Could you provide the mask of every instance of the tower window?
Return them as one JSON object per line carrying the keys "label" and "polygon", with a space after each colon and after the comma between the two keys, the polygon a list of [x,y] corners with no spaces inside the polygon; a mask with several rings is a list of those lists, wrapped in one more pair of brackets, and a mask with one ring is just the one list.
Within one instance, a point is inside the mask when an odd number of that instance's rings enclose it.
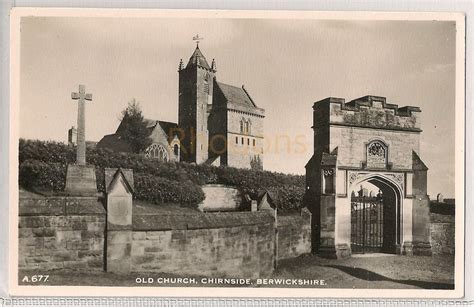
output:
{"label": "tower window", "polygon": [[235,143],[238,144],[238,137],[235,138]]}
{"label": "tower window", "polygon": [[250,145],[250,139],[247,139],[247,145]]}
{"label": "tower window", "polygon": [[207,94],[209,94],[209,77],[210,79],[209,73],[206,73],[204,77],[204,92]]}
{"label": "tower window", "polygon": [[334,170],[332,169],[323,169],[323,193],[326,194],[331,194],[335,193],[334,178]]}
{"label": "tower window", "polygon": [[256,142],[254,138],[253,141],[253,146],[256,146]]}
{"label": "tower window", "polygon": [[242,136],[241,141],[242,146],[244,143],[244,138]]}

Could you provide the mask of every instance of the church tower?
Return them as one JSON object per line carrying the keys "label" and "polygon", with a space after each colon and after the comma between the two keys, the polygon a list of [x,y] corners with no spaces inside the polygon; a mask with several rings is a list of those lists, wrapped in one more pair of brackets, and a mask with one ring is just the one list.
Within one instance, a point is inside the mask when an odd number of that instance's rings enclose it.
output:
{"label": "church tower", "polygon": [[199,48],[199,37],[196,37],[197,45],[185,68],[182,59],[179,64],[179,104],[178,125],[182,130],[181,145],[181,161],[194,162],[198,164],[206,162],[208,158],[209,130],[208,129],[208,115],[212,105],[212,99],[215,69],[214,60],[210,66]]}

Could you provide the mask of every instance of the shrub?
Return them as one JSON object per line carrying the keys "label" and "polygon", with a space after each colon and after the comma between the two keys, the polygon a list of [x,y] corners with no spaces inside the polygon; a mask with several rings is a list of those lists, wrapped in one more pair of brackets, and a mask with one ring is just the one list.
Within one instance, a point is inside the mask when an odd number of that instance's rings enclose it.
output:
{"label": "shrub", "polygon": [[303,206],[303,199],[305,192],[304,187],[297,186],[293,185],[282,185],[278,186],[272,187],[268,189],[277,199],[277,206],[279,210],[286,211],[290,211],[294,210],[299,209]]}
{"label": "shrub", "polygon": [[146,174],[138,173],[134,175],[135,185],[135,198],[139,199],[152,201],[157,204],[162,203],[177,203],[187,205],[194,205],[200,203],[204,198],[204,194],[201,188],[189,181],[185,182],[181,182]]}
{"label": "shrub", "polygon": [[[182,162],[178,163],[170,162],[162,162],[155,159],[146,158],[142,155],[130,153],[117,153],[107,149],[87,148],[87,162],[96,166],[96,174],[99,191],[104,191],[103,174],[103,169],[107,167],[114,168],[124,168],[133,169],[136,177],[143,181],[137,184],[137,198],[146,199],[156,202],[167,202],[173,199],[179,199],[184,203],[189,204],[201,199],[202,193],[199,185],[214,183],[224,184],[237,187],[244,193],[249,194],[251,198],[256,199],[259,193],[265,190],[270,190],[277,196],[282,210],[301,207],[304,193],[305,181],[304,176],[249,169],[241,169],[230,167],[219,167]],[[75,162],[75,148],[62,143],[25,140],[20,140],[19,150],[20,168],[25,161],[34,160],[45,163],[40,166],[46,169],[46,165],[52,165],[53,170],[48,170],[54,178],[50,178],[53,183],[51,187],[54,191],[60,190],[60,186],[64,187],[64,180],[59,186],[59,179],[53,173],[58,172],[58,167],[62,164],[65,179],[66,164]],[[48,187],[46,174],[40,178],[36,175],[30,176],[23,172],[20,176],[20,184],[24,186],[23,182],[31,184],[38,180],[42,182],[36,183]],[[166,186],[169,188],[167,193],[163,188],[152,188],[153,184]],[[195,190],[196,196],[187,195]],[[168,196],[183,192],[181,196]],[[192,188],[181,188],[188,185]]]}
{"label": "shrub", "polygon": [[56,163],[66,164],[74,162],[76,153],[75,148],[58,142],[47,142],[36,140],[29,140],[19,139],[19,164],[27,160],[34,160],[46,162],[51,163],[51,162]]}
{"label": "shrub", "polygon": [[63,190],[65,186],[66,172],[66,165],[58,163],[48,163],[36,160],[27,160],[20,164],[19,173],[19,184],[24,187],[35,190],[55,191],[55,192]]}

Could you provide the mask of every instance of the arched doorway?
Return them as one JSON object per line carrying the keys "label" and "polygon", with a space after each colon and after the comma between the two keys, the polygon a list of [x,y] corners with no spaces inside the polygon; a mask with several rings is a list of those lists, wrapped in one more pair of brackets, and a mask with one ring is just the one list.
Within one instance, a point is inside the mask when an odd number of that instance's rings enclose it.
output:
{"label": "arched doorway", "polygon": [[351,250],[353,254],[362,253],[395,253],[399,250],[401,234],[400,231],[401,192],[399,188],[389,180],[381,176],[376,175],[365,179],[353,185],[353,189],[351,193]]}

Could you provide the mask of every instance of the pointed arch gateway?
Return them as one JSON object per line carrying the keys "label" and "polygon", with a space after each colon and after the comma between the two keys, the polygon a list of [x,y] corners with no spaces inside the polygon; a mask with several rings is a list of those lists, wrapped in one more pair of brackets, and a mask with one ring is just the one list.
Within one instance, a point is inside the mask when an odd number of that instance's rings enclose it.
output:
{"label": "pointed arch gateway", "polygon": [[421,127],[419,119],[420,109],[414,106],[399,107],[386,101],[386,97],[374,96],[366,96],[347,102],[342,98],[329,97],[313,104],[314,153],[306,166],[306,187],[305,204],[312,212],[312,250],[322,256],[341,258],[348,257],[355,253],[381,252],[414,255],[431,255],[430,232],[429,197],[427,193],[427,167],[419,156]]}
{"label": "pointed arch gateway", "polygon": [[[399,253],[401,241],[402,236],[401,231],[401,216],[403,197],[403,187],[390,177],[396,177],[397,174],[367,174],[361,176],[351,184],[351,233],[350,240],[351,250],[353,254],[362,253]],[[369,184],[379,190],[374,193],[363,187]]]}

